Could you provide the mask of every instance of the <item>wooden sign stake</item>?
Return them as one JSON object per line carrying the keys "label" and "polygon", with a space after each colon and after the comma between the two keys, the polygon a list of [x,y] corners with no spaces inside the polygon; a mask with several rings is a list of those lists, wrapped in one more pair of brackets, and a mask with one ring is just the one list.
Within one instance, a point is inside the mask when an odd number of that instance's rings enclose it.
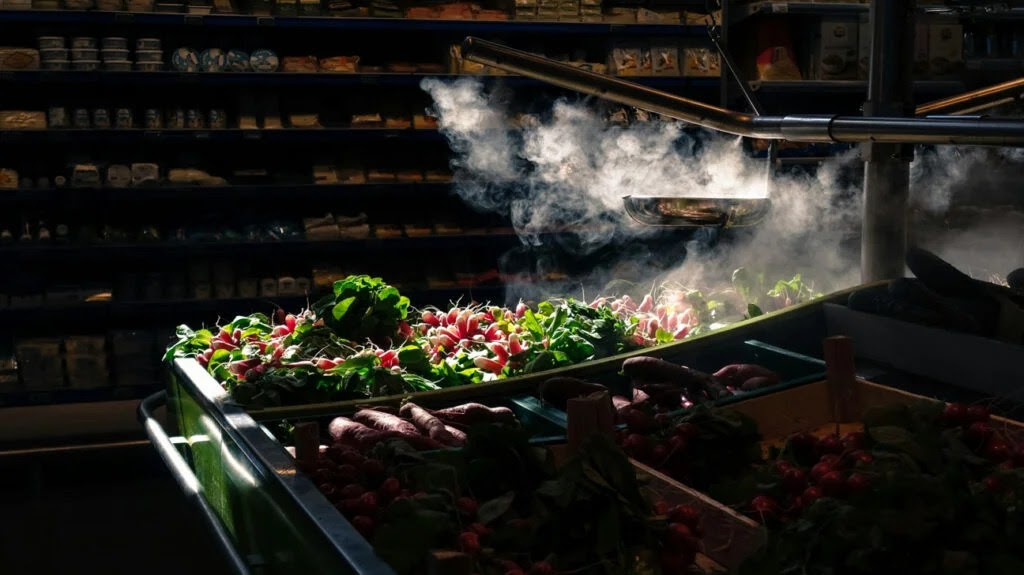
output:
{"label": "wooden sign stake", "polygon": [[295,448],[295,456],[297,461],[307,465],[315,465],[318,459],[320,442],[319,427],[316,422],[303,422],[295,425],[292,435]]}
{"label": "wooden sign stake", "polygon": [[856,381],[856,375],[852,340],[845,336],[834,336],[824,339],[824,357],[826,365],[827,381],[830,399],[836,424],[836,433],[839,434],[839,424],[852,421],[856,414],[854,414]]}
{"label": "wooden sign stake", "polygon": [[569,399],[567,403],[567,414],[568,430],[567,437],[569,451],[574,453],[593,433],[603,433],[610,436],[614,433],[615,413],[610,393],[606,391],[601,391],[582,397]]}

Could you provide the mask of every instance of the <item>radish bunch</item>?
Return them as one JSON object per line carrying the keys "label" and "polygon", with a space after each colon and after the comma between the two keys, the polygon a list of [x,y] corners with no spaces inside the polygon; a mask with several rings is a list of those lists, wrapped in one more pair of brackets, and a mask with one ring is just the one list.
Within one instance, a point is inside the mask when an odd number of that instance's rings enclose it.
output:
{"label": "radish bunch", "polygon": [[415,328],[421,346],[428,355],[429,361],[435,365],[446,363],[458,370],[474,367],[485,373],[483,380],[494,380],[506,372],[506,368],[515,365],[514,358],[528,349],[528,344],[521,339],[522,327],[513,322],[525,312],[526,306],[521,303],[516,311],[493,306],[471,305],[463,307],[455,306],[446,311],[435,308],[424,309],[421,314],[421,322]]}

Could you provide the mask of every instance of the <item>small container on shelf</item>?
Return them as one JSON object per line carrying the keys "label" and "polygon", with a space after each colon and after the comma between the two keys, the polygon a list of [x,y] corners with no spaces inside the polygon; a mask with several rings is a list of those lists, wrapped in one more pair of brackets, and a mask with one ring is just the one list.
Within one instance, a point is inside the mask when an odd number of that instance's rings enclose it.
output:
{"label": "small container on shelf", "polygon": [[71,49],[97,49],[98,45],[96,37],[86,37],[82,36],[80,37],[73,37],[71,40]]}
{"label": "small container on shelf", "polygon": [[126,7],[129,12],[152,12],[154,9],[154,0],[126,0]]}
{"label": "small container on shelf", "polygon": [[94,128],[105,129],[110,128],[112,124],[108,110],[101,108],[92,110],[92,125]]}
{"label": "small container on shelf", "polygon": [[73,70],[78,71],[95,71],[99,69],[100,65],[100,60],[79,60],[72,62],[72,66]]}
{"label": "small container on shelf", "polygon": [[41,67],[43,70],[54,71],[66,71],[70,70],[71,66],[71,62],[67,60],[57,61],[47,61],[41,62]]}
{"label": "small container on shelf", "polygon": [[163,117],[160,110],[154,108],[150,108],[145,110],[143,117],[143,125],[144,129],[155,130],[163,128]]}
{"label": "small container on shelf", "polygon": [[38,46],[41,51],[53,49],[64,49],[66,46],[65,38],[61,36],[41,36],[37,38]]}
{"label": "small container on shelf", "polygon": [[51,106],[48,111],[48,127],[52,129],[62,129],[70,127],[70,120],[67,108],[59,106]]}
{"label": "small container on shelf", "polygon": [[132,68],[132,62],[127,60],[121,61],[106,60],[103,65],[104,70],[115,72],[129,72]]}
{"label": "small container on shelf", "polygon": [[118,129],[129,129],[133,128],[134,120],[133,111],[129,108],[120,108],[115,111],[114,118],[114,126]]}
{"label": "small container on shelf", "polygon": [[82,61],[94,61],[98,60],[99,51],[95,48],[72,48],[70,52],[72,62]]}
{"label": "small container on shelf", "polygon": [[135,47],[137,51],[162,51],[162,41],[158,38],[140,38],[136,40],[136,45]]}
{"label": "small container on shelf", "polygon": [[137,63],[163,63],[163,53],[160,49],[154,50],[140,50],[142,49],[136,51],[135,55]]}
{"label": "small container on shelf", "polygon": [[105,48],[101,50],[102,59],[105,61],[129,61],[130,51],[127,49],[121,49]]}
{"label": "small container on shelf", "polygon": [[109,50],[128,50],[128,42],[126,38],[122,37],[104,37],[101,41],[101,47],[104,51]]}
{"label": "small container on shelf", "polygon": [[57,61],[67,61],[69,57],[69,50],[65,48],[48,48],[39,50],[40,58],[41,63]]}
{"label": "small container on shelf", "polygon": [[79,108],[74,110],[72,117],[72,124],[74,128],[81,129],[87,129],[91,127],[91,114],[86,108]]}
{"label": "small container on shelf", "polygon": [[184,129],[186,125],[185,114],[185,110],[179,108],[167,111],[166,122],[166,128],[171,129]]}
{"label": "small container on shelf", "polygon": [[278,294],[278,282],[276,278],[263,278],[259,284],[260,291],[259,295],[262,297],[276,297]]}
{"label": "small container on shelf", "polygon": [[238,280],[236,286],[238,297],[243,298],[254,298],[259,296],[259,282],[256,278],[248,277],[243,277]]}

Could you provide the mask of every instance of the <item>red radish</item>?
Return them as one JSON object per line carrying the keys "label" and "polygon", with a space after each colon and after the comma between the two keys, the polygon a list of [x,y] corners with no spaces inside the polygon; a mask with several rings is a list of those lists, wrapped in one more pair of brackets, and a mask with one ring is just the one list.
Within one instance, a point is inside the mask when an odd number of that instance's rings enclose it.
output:
{"label": "red radish", "polygon": [[688,526],[692,530],[696,530],[700,523],[700,513],[694,506],[683,504],[675,506],[671,509],[668,515],[669,522],[678,523]]}
{"label": "red radish", "polygon": [[335,468],[333,473],[335,478],[340,482],[345,483],[353,483],[358,479],[359,473],[358,469],[354,465],[348,464],[342,464]]}
{"label": "red radish", "polygon": [[367,459],[360,465],[360,471],[367,477],[373,479],[378,479],[386,474],[386,469],[384,465],[381,461],[374,459]]}
{"label": "red radish", "polygon": [[838,454],[842,452],[844,448],[842,442],[838,436],[834,435],[830,435],[820,439],[817,446],[817,448],[819,453],[824,454]]}
{"label": "red radish", "polygon": [[806,474],[803,470],[796,468],[789,468],[783,472],[782,482],[786,489],[793,493],[800,493],[807,487],[807,479]]}
{"label": "red radish", "polygon": [[500,374],[504,367],[502,364],[494,360],[484,357],[476,357],[474,360],[474,365],[478,368],[485,371],[496,374]]}
{"label": "red radish", "polygon": [[221,340],[213,340],[210,346],[213,350],[217,351],[223,349],[230,351],[238,349],[238,346],[232,343]]}
{"label": "red radish", "polygon": [[548,562],[544,561],[538,561],[531,566],[529,571],[529,575],[554,575],[555,572],[553,568]]}
{"label": "red radish", "polygon": [[662,575],[682,575],[688,572],[689,568],[694,562],[696,557],[695,553],[686,551],[669,549],[663,549],[660,554],[659,561]]}
{"label": "red radish", "polygon": [[778,460],[774,462],[774,467],[777,472],[784,474],[786,470],[794,468],[793,464],[788,461],[784,460]]}
{"label": "red radish", "polygon": [[522,352],[523,348],[521,344],[519,335],[515,333],[509,335],[508,339],[509,351],[512,355],[516,355]]}
{"label": "red radish", "polygon": [[456,322],[459,314],[461,310],[457,307],[454,307],[447,313],[441,325],[449,326],[454,325]]}
{"label": "red radish", "polygon": [[804,432],[803,432],[792,435],[787,442],[796,449],[803,450],[812,450],[817,448],[818,443],[818,439],[810,433]]}
{"label": "red radish", "polygon": [[478,510],[478,504],[476,500],[470,497],[459,497],[456,501],[456,506],[461,513],[469,517],[476,517]]}
{"label": "red radish", "polygon": [[473,523],[468,526],[467,530],[476,534],[480,537],[485,537],[491,533],[490,529],[484,525],[480,523]]}
{"label": "red radish", "polygon": [[983,482],[983,486],[986,490],[990,492],[997,493],[1002,492],[1005,486],[1002,481],[999,477],[992,475],[984,478]]}
{"label": "red radish", "polygon": [[843,447],[847,450],[851,450],[862,449],[866,438],[866,433],[859,431],[854,431],[846,434],[841,440]]}
{"label": "red radish", "polygon": [[440,321],[433,311],[427,310],[421,314],[422,321],[432,327],[436,327],[440,325]]}
{"label": "red radish", "polygon": [[990,412],[986,406],[978,404],[967,406],[966,415],[967,421],[974,422],[987,422],[990,418]]}
{"label": "red radish", "polygon": [[655,515],[660,516],[669,514],[672,508],[668,503],[663,500],[661,500],[654,503],[653,507],[653,511]]}
{"label": "red radish", "polygon": [[651,433],[657,428],[657,424],[649,414],[639,409],[631,409],[622,413],[622,418],[628,429],[632,432],[642,434]]}
{"label": "red radish", "polygon": [[459,549],[463,552],[469,555],[474,556],[478,555],[481,549],[478,535],[475,533],[467,531],[460,534],[459,537]]}
{"label": "red radish", "polygon": [[648,293],[643,298],[641,302],[637,308],[637,311],[644,313],[651,311],[654,303],[652,295]]}
{"label": "red radish", "polygon": [[354,499],[359,497],[365,493],[365,489],[360,485],[356,483],[352,483],[347,485],[346,485],[338,492],[338,496],[343,499]]}
{"label": "red radish", "polygon": [[968,426],[965,433],[966,437],[974,442],[981,443],[988,441],[992,434],[992,430],[990,426],[987,422],[975,421]]}
{"label": "red radish", "polygon": [[652,448],[648,437],[636,433],[632,433],[623,440],[622,448],[627,454],[636,459],[643,460],[647,460],[650,455]]}
{"label": "red radish", "polygon": [[819,484],[824,476],[834,471],[832,464],[822,462],[813,466],[810,473],[812,480]]}
{"label": "red radish", "polygon": [[763,518],[769,518],[774,517],[777,513],[779,508],[777,502],[772,498],[766,495],[757,495],[751,502],[751,507],[755,513]]}
{"label": "red radish", "polygon": [[337,366],[336,362],[329,359],[323,358],[319,358],[315,360],[315,364],[317,368],[326,371],[333,369]]}
{"label": "red radish", "polygon": [[998,463],[1007,460],[1011,455],[1011,446],[1004,440],[998,437],[992,437],[986,444],[984,450],[984,456],[991,461]]}
{"label": "red radish", "polygon": [[841,473],[837,471],[832,471],[822,476],[819,483],[823,493],[828,496],[833,497],[839,497],[845,493],[846,483]]}
{"label": "red radish", "polygon": [[274,327],[271,332],[271,338],[277,338],[289,335],[290,331],[288,327],[283,325],[279,325]]}
{"label": "red radish", "polygon": [[289,332],[294,332],[297,325],[297,320],[296,316],[292,314],[288,314],[285,318],[285,325]]}
{"label": "red radish", "polygon": [[696,438],[700,434],[700,430],[695,424],[688,422],[682,422],[675,427],[675,434],[690,439]]}
{"label": "red radish", "polygon": [[657,465],[662,464],[669,457],[670,453],[669,449],[663,444],[659,443],[652,448],[651,455],[651,462]]}
{"label": "red radish", "polygon": [[362,514],[369,515],[373,515],[377,512],[379,503],[376,494],[372,492],[364,492],[359,498],[359,509]]}
{"label": "red radish", "polygon": [[382,497],[386,499],[391,499],[399,495],[402,489],[400,481],[397,478],[391,477],[384,481],[379,489],[379,492]]}
{"label": "red radish", "polygon": [[837,468],[841,466],[842,460],[840,456],[835,454],[826,454],[819,459],[819,463],[827,463],[827,464]]}
{"label": "red radish", "polygon": [[501,332],[498,323],[491,323],[484,332],[484,335],[487,341],[495,341],[501,339],[502,332]]}
{"label": "red radish", "polygon": [[529,308],[524,302],[519,302],[515,309],[515,316],[517,319],[523,317]]}
{"label": "red radish", "polygon": [[945,406],[943,413],[941,417],[942,421],[946,426],[951,427],[959,426],[968,422],[967,406],[961,403],[950,403]]}
{"label": "red radish", "polygon": [[503,344],[499,343],[492,343],[487,346],[490,351],[495,355],[499,363],[503,364],[507,361],[509,356],[509,352]]}
{"label": "red radish", "polygon": [[810,486],[801,494],[800,498],[804,506],[808,506],[824,496],[824,494],[820,488],[816,486]]}
{"label": "red radish", "polygon": [[845,488],[852,493],[863,493],[869,490],[871,485],[871,481],[869,477],[863,474],[854,472],[846,480]]}
{"label": "red radish", "polygon": [[375,523],[373,519],[366,516],[360,515],[352,518],[351,522],[353,526],[364,538],[369,539],[372,537],[375,529]]}

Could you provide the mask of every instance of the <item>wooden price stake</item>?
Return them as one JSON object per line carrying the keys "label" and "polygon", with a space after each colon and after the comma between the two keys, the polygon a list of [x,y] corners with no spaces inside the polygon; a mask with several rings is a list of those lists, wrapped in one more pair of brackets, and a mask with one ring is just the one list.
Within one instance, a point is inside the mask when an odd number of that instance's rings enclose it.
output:
{"label": "wooden price stake", "polygon": [[316,422],[303,422],[295,425],[292,435],[295,448],[295,457],[297,462],[311,467],[315,465],[318,459],[320,442],[319,427]]}
{"label": "wooden price stake", "polygon": [[859,414],[854,413],[857,404],[856,397],[856,375],[852,340],[845,336],[833,336],[824,339],[824,357],[826,365],[827,385],[834,418],[836,422],[836,432],[839,433],[839,424],[853,421]]}
{"label": "wooden price stake", "polygon": [[472,557],[464,553],[456,551],[438,550],[430,553],[428,557],[428,575],[472,575],[474,566],[474,561]]}
{"label": "wooden price stake", "polygon": [[575,453],[591,434],[602,433],[610,436],[614,433],[615,413],[610,393],[606,391],[601,391],[582,397],[572,398],[567,401],[568,447],[570,453]]}

